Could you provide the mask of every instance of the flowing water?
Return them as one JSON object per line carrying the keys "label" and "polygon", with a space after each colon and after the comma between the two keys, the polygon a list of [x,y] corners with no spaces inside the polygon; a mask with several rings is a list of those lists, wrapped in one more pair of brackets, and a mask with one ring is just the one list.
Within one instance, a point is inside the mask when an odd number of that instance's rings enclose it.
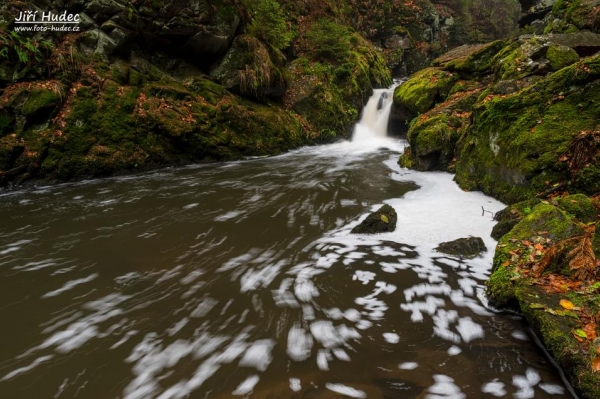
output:
{"label": "flowing water", "polygon": [[[556,370],[532,340],[521,318],[492,312],[485,305],[482,285],[488,277],[495,243],[489,236],[493,223],[489,213],[502,209],[502,204],[479,193],[463,193],[446,173],[421,173],[402,169],[395,163],[404,143],[364,133],[361,141],[305,148],[277,157],[165,170],[141,175],[27,189],[0,195],[0,394],[1,398],[334,398],[485,398],[489,397],[544,398],[571,397]],[[399,212],[396,232],[372,236],[350,235],[350,229],[385,202]],[[438,243],[470,235],[484,237],[489,252],[472,260],[455,259],[434,251]]]}

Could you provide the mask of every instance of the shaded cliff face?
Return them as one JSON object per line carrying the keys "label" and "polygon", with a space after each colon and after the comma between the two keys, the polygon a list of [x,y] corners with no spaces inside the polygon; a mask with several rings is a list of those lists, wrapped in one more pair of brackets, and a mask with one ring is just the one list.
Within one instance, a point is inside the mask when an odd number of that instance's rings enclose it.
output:
{"label": "shaded cliff face", "polygon": [[[441,6],[425,1],[347,1],[203,0],[152,1],[148,0],[38,0],[31,3],[8,1],[0,9],[0,185],[38,177],[54,180],[111,175],[168,164],[235,159],[246,156],[275,154],[302,145],[326,141],[347,136],[373,86],[380,87],[391,84],[391,74],[404,75],[426,66],[434,56],[459,43],[507,34],[515,24],[510,18],[483,33],[474,22],[497,16],[471,17],[472,9],[459,2]],[[28,12],[46,12],[78,14],[78,31],[15,32],[15,19]],[[512,3],[504,1],[505,11]]]}

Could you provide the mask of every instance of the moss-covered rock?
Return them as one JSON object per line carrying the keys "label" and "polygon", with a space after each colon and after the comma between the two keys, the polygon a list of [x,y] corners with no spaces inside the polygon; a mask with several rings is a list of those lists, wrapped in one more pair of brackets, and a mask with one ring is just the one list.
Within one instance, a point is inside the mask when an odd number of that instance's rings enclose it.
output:
{"label": "moss-covered rock", "polygon": [[597,12],[597,5],[595,1],[591,0],[557,0],[554,3],[550,17],[546,19],[550,22],[546,26],[544,33],[561,33],[574,32],[582,30],[588,30],[594,32],[600,32],[600,18]]}
{"label": "moss-covered rock", "polygon": [[436,250],[446,254],[458,256],[462,258],[472,258],[487,250],[487,249],[483,241],[480,237],[468,237],[446,242],[440,243]]}
{"label": "moss-covered rock", "polygon": [[[508,307],[522,312],[581,397],[594,399],[600,392],[600,375],[594,373],[591,365],[600,344],[594,338],[599,331],[594,325],[587,325],[586,315],[596,314],[600,309],[600,298],[598,294],[598,284],[594,281],[577,281],[572,278],[570,266],[565,266],[572,248],[564,249],[571,242],[582,242],[583,237],[588,237],[591,230],[568,213],[549,203],[539,203],[507,234],[500,239],[495,254],[493,272],[488,282],[486,291],[491,304],[503,308]],[[557,201],[560,206],[578,203],[588,203],[589,199],[583,196],[570,196]],[[523,208],[525,202],[506,210],[501,217],[518,212],[516,208]]]}
{"label": "moss-covered rock", "polygon": [[579,60],[579,56],[576,51],[569,47],[555,44],[551,44],[548,48],[546,55],[547,60],[548,59],[553,70],[557,70],[561,69],[578,61]]}
{"label": "moss-covered rock", "polygon": [[473,120],[468,134],[462,142],[456,170],[456,179],[462,187],[469,189],[479,189],[509,203],[518,201],[547,190],[550,184],[568,180],[565,168],[558,160],[574,137],[581,131],[593,129],[597,123],[596,116],[600,106],[600,57],[592,57],[560,70],[543,80],[516,93],[506,96],[483,95],[474,107]]}
{"label": "moss-covered rock", "polygon": [[405,82],[396,88],[394,94],[394,103],[392,112],[402,119],[409,120],[418,115],[424,113],[433,107],[436,103],[444,101],[454,84],[458,79],[458,75],[436,68],[427,68],[414,74]]}
{"label": "moss-covered rock", "polygon": [[[512,307],[516,305],[515,291],[523,282],[519,273],[521,269],[533,267],[534,262],[538,262],[543,258],[543,253],[536,249],[536,245],[545,246],[566,239],[574,235],[583,234],[584,231],[577,222],[553,205],[545,203],[537,205],[506,234],[501,237],[496,248],[490,280],[486,284],[488,297],[493,306],[504,307]],[[556,263],[553,267],[559,267]]]}
{"label": "moss-covered rock", "polygon": [[[462,135],[466,133],[470,124],[471,114],[470,110],[477,98],[481,90],[477,85],[466,84],[460,88],[467,89],[463,91],[457,91],[442,103],[411,121],[407,136],[411,149],[409,154],[405,153],[405,157],[412,157],[412,167],[420,170],[443,170],[454,172],[456,152],[456,147]],[[460,90],[457,83],[452,90]]]}
{"label": "moss-covered rock", "polygon": [[376,211],[369,214],[365,220],[351,230],[351,234],[373,234],[391,232],[395,230],[397,221],[397,214],[393,207],[387,205],[384,205]]}
{"label": "moss-covered rock", "polygon": [[494,220],[499,221],[493,228],[491,234],[492,238],[499,240],[506,234],[511,231],[516,224],[527,215],[531,213],[534,206],[538,204],[541,200],[535,198],[516,203],[508,206],[494,215]]}
{"label": "moss-covered rock", "polygon": [[415,163],[412,166],[419,170],[444,170],[454,156],[454,148],[460,136],[459,128],[461,119],[451,114],[442,112],[432,116],[426,115],[417,118],[411,125],[407,135]]}
{"label": "moss-covered rock", "polygon": [[484,75],[488,74],[492,66],[492,59],[505,45],[505,41],[494,41],[494,42],[472,45],[464,45],[456,48],[435,59],[432,65],[440,67],[449,72],[456,72],[462,77],[471,77],[479,75]]}
{"label": "moss-covered rock", "polygon": [[574,194],[556,200],[556,204],[568,214],[573,216],[583,223],[595,223],[597,220],[597,210],[590,198],[582,194]]}

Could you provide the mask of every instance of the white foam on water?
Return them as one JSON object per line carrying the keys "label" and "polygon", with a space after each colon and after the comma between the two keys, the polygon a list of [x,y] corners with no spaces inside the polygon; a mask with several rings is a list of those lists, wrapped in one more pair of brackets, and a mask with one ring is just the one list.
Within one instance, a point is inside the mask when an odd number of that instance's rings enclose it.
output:
{"label": "white foam on water", "polygon": [[511,336],[519,340],[525,341],[529,341],[529,337],[526,332],[525,332],[521,330],[516,330],[512,332]]}
{"label": "white foam on water", "polygon": [[259,371],[265,371],[271,362],[272,360],[272,356],[271,352],[275,344],[274,340],[265,339],[254,342],[251,347],[247,349],[239,363],[239,367],[252,367]]}
{"label": "white foam on water", "polygon": [[302,388],[300,379],[296,378],[291,378],[289,379],[289,383],[290,389],[294,392],[299,392]]}
{"label": "white foam on water", "polygon": [[425,396],[426,399],[442,398],[463,399],[467,397],[461,390],[454,382],[454,379],[445,375],[434,375],[433,377],[435,382],[433,386],[429,387],[428,391],[428,395]]}
{"label": "white foam on water", "polygon": [[490,394],[496,397],[501,397],[506,396],[507,392],[505,388],[505,384],[496,379],[492,381],[487,383],[486,383],[482,386],[481,391],[484,393]]}
{"label": "white foam on water", "polygon": [[253,375],[251,376],[250,376],[237,387],[232,393],[232,395],[239,396],[243,396],[248,394],[252,392],[257,383],[259,382],[260,378],[258,375]]}
{"label": "white foam on water", "polygon": [[549,394],[554,395],[564,395],[565,391],[564,387],[560,386],[560,385],[544,383],[540,383],[539,386],[542,390]]}
{"label": "white foam on water", "polygon": [[383,333],[383,338],[384,336],[385,341],[391,344],[396,344],[400,341],[400,337],[398,334],[394,333]]}
{"label": "white foam on water", "polygon": [[455,345],[451,347],[450,347],[447,352],[450,356],[454,356],[460,354],[462,351],[463,350],[459,347]]}
{"label": "white foam on water", "polygon": [[342,395],[354,398],[366,398],[367,394],[363,391],[341,384],[326,383],[326,388],[332,391]]}
{"label": "white foam on water", "polygon": [[482,338],[486,335],[485,334],[482,326],[472,321],[471,317],[465,317],[460,319],[459,318],[458,326],[456,327],[463,341],[467,343],[475,339]]}
{"label": "white foam on water", "polygon": [[418,363],[414,362],[405,362],[400,364],[399,364],[398,368],[402,370],[413,370],[417,368],[418,367]]}
{"label": "white foam on water", "polygon": [[298,324],[293,325],[288,332],[287,353],[290,358],[295,361],[304,361],[310,357],[313,344],[313,337],[303,328]]}

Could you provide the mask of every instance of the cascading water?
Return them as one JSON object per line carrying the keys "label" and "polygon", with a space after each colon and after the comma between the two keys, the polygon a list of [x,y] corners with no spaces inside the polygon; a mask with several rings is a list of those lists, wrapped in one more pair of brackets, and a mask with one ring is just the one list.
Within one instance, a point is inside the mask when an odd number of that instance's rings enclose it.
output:
{"label": "cascading water", "polygon": [[397,82],[387,89],[374,89],[373,94],[370,98],[362,111],[362,115],[360,120],[356,125],[353,132],[352,141],[368,141],[374,138],[383,138],[387,136],[388,123],[393,100],[394,89],[402,82]]}

